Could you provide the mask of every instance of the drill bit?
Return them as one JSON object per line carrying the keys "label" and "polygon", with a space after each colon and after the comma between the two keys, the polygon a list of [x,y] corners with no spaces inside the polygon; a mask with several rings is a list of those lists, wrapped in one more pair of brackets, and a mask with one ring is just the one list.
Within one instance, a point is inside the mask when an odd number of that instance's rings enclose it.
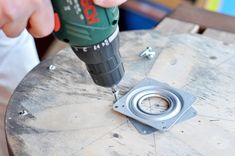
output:
{"label": "drill bit", "polygon": [[117,85],[113,85],[115,86],[112,86],[112,93],[114,94],[115,100],[116,102],[119,98],[119,89]]}

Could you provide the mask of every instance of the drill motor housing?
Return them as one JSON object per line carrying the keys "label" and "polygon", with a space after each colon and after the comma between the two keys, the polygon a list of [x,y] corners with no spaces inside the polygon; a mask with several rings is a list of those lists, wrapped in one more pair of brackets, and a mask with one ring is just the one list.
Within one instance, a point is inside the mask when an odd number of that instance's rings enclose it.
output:
{"label": "drill motor housing", "polygon": [[119,38],[118,34],[119,32],[118,25],[119,15],[119,11],[117,7],[109,8],[103,8],[95,5],[92,0],[61,0],[63,1],[52,0],[52,2],[55,14],[55,28],[54,33],[55,37],[71,45],[72,48],[75,53],[86,65],[87,69],[91,76],[94,82],[98,85],[105,87],[111,87],[118,84],[122,78],[124,74],[124,69],[123,65],[119,51]]}

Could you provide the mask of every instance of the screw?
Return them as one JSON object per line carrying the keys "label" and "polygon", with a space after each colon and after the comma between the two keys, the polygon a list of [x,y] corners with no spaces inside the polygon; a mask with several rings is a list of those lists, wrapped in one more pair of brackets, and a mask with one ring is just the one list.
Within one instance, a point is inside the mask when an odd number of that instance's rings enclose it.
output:
{"label": "screw", "polygon": [[18,114],[24,116],[28,114],[29,113],[25,110],[22,110],[18,112]]}
{"label": "screw", "polygon": [[115,100],[116,102],[119,98],[119,89],[117,85],[114,85],[112,88],[112,93],[114,94]]}
{"label": "screw", "polygon": [[142,57],[144,57],[150,60],[151,59],[153,59],[155,57],[156,53],[157,52],[153,51],[152,47],[148,47],[143,51],[141,52],[139,56]]}
{"label": "screw", "polygon": [[56,69],[56,66],[52,65],[51,65],[47,68],[52,71]]}

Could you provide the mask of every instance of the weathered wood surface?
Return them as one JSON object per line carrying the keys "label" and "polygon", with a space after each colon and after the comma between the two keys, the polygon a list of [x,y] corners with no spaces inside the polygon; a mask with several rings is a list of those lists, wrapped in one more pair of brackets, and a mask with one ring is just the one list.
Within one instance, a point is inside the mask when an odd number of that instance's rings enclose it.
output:
{"label": "weathered wood surface", "polygon": [[234,44],[235,46],[235,33],[230,33],[217,30],[208,28],[208,30],[207,28],[203,34],[205,36],[207,36],[213,38],[217,40],[221,40],[222,41],[226,44]]}
{"label": "weathered wood surface", "polygon": [[[111,110],[113,97],[109,89],[102,88],[94,85],[90,79],[81,63],[69,49],[64,50],[52,58],[46,60],[34,69],[22,82],[16,90],[10,102],[6,116],[6,129],[8,142],[15,156],[42,156],[47,155],[54,156],[75,156],[79,155],[84,156],[111,156],[130,156],[134,155],[145,156],[157,155],[162,156],[183,155],[234,155],[235,151],[235,109],[234,105],[235,87],[235,47],[202,36],[183,34],[179,35],[169,34],[162,34],[157,31],[139,31],[121,33],[121,51],[126,70],[126,74],[121,84],[122,93],[126,92],[140,80],[148,76],[167,83],[175,87],[180,88],[192,93],[198,98],[194,105],[198,112],[198,116],[192,119],[177,125],[167,132],[163,133],[157,132],[151,135],[140,135],[130,123],[127,118]],[[147,46],[152,46],[159,54],[155,63],[138,57],[139,52]],[[48,66],[53,64],[57,67],[54,71],[49,71]],[[24,116],[19,114],[23,110],[27,112]]]}
{"label": "weathered wood surface", "polygon": [[198,25],[202,26],[206,28],[210,28],[222,31],[228,32],[235,33],[235,29],[234,24],[235,26],[235,19],[233,16],[229,16],[224,14],[209,11],[202,8],[199,8],[189,4],[185,3],[181,5],[169,16],[172,18],[182,21],[186,21],[190,23],[194,23]]}
{"label": "weathered wood surface", "polygon": [[167,33],[171,32],[175,34],[190,33],[196,33],[199,29],[199,25],[194,24],[186,22],[181,21],[174,19],[166,17],[161,23],[159,23],[155,29],[155,30],[159,30],[158,31]]}

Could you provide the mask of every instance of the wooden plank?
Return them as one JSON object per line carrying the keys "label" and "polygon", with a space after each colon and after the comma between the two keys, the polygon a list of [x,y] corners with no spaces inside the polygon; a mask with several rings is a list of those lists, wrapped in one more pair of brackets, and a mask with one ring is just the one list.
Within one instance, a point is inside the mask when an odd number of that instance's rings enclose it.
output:
{"label": "wooden plank", "polygon": [[222,41],[226,44],[235,44],[235,34],[233,33],[231,33],[220,31],[213,29],[206,29],[206,31],[202,34],[205,36],[211,37],[211,38]]}
{"label": "wooden plank", "polygon": [[213,12],[208,11],[204,9],[198,8],[188,4],[183,4],[176,9],[176,11],[171,14],[170,17],[173,18],[183,21],[194,23],[207,28],[211,28],[223,31],[235,33],[235,26],[234,28],[235,22],[235,17],[230,16]]}
{"label": "wooden plank", "polygon": [[181,21],[174,19],[166,17],[165,19],[160,22],[160,23],[155,29],[161,32],[170,33],[170,32],[173,33],[195,33],[199,30],[199,26],[195,24],[190,23]]}
{"label": "wooden plank", "polygon": [[169,0],[150,0],[156,3],[164,6],[169,7],[173,9],[174,9],[179,5],[181,4],[183,0],[173,0],[175,1]]}
{"label": "wooden plank", "polygon": [[[32,155],[36,156],[53,155],[59,156],[66,155],[95,155],[99,156],[122,155],[147,155],[152,156],[157,155],[161,156],[166,155],[233,155],[235,152],[233,145],[235,144],[234,121],[235,116],[234,101],[235,92],[234,88],[235,84],[235,58],[234,47],[225,45],[221,42],[200,35],[174,34],[164,34],[157,31],[133,31],[129,32],[121,33],[121,51],[126,71],[125,77],[120,85],[122,95],[142,79],[148,76],[189,92],[195,95],[197,99],[194,106],[198,112],[198,116],[183,123],[178,124],[169,131],[164,133],[157,132],[151,135],[140,135],[128,121],[126,117],[112,111],[112,103],[113,97],[109,89],[96,86],[92,83],[86,71],[84,66],[69,49],[64,50],[53,58],[48,59],[43,62],[28,75],[16,90],[10,102],[6,116],[7,138],[11,148],[16,156],[25,156]],[[146,60],[138,56],[139,52],[147,46],[152,46],[159,54],[157,61],[153,60]],[[55,70],[49,71],[47,67],[52,64],[56,66]],[[23,110],[27,112],[24,116],[19,114]]]}
{"label": "wooden plank", "polygon": [[[182,88],[192,93],[198,97],[198,101],[195,106],[198,111],[198,116],[194,118],[194,122],[187,121],[187,122],[175,127],[175,131],[170,131],[173,132],[156,138],[157,145],[159,145],[159,151],[167,155],[174,155],[174,151],[170,150],[172,146],[184,149],[181,151],[187,151],[186,153],[181,153],[180,155],[186,155],[189,149],[193,150],[191,155],[219,155],[223,154],[228,155],[233,155],[229,152],[225,154],[224,148],[232,148],[229,144],[230,141],[234,142],[235,124],[233,109],[230,112],[228,108],[232,108],[233,102],[231,94],[235,93],[234,87],[235,71],[234,73],[235,61],[235,53],[231,51],[226,57],[227,51],[222,42],[210,41],[205,38],[200,41],[192,41],[192,37],[189,38],[185,35],[179,38],[175,38],[179,44],[174,44],[163,50],[159,56],[151,71],[149,76],[172,85],[178,88]],[[207,48],[213,46],[215,51],[211,51]],[[187,142],[187,146],[181,146],[182,142]],[[209,139],[202,141],[203,137]],[[183,136],[185,136],[179,140],[176,139]],[[164,144],[160,143],[163,139]],[[167,147],[166,144],[172,145]],[[219,104],[223,102],[223,106]],[[228,100],[231,102],[224,102]],[[230,70],[234,70],[231,73]],[[196,138],[200,138],[200,141]]]}

